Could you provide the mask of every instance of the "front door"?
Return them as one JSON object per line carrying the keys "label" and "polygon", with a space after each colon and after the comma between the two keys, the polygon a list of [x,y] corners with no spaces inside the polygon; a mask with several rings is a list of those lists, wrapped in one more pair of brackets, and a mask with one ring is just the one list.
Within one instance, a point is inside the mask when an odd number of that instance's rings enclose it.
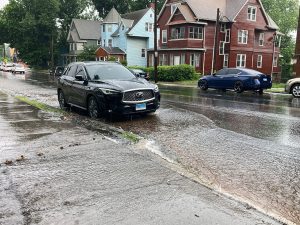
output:
{"label": "front door", "polygon": [[83,80],[79,80],[75,79],[73,82],[72,88],[72,92],[74,97],[74,101],[73,103],[78,106],[84,108],[86,108],[86,97],[88,89],[88,88],[86,84],[87,77],[83,67],[82,66],[78,66],[77,71],[75,77],[76,75],[80,75],[84,78]]}

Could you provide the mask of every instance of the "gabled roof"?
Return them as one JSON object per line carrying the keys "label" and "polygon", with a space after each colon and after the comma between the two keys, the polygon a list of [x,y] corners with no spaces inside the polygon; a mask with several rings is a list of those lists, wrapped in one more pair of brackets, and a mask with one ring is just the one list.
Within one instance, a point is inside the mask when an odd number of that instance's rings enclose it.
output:
{"label": "gabled roof", "polygon": [[[234,22],[236,17],[246,4],[247,4],[248,0],[185,0],[181,1],[177,1],[183,3],[178,7],[182,14],[186,18],[187,13],[182,13],[187,9],[183,9],[184,1],[187,4],[198,19],[212,21],[216,21],[217,8],[219,8],[221,12],[221,16],[223,17],[225,21]],[[275,22],[271,18],[266,12],[260,0],[259,1],[262,7],[263,13],[264,14],[269,28],[274,29],[279,29]],[[160,13],[159,18],[162,14],[162,13],[168,2],[168,0],[166,1]]]}
{"label": "gabled roof", "polygon": [[[167,25],[183,24],[184,23],[189,22],[187,23],[192,23],[196,22],[195,16],[188,5],[179,5],[178,7],[171,16],[167,23]],[[178,13],[179,12],[180,12],[184,18],[186,20],[177,20],[172,22],[173,17]]]}
{"label": "gabled roof", "polygon": [[73,31],[70,29],[69,36],[70,37],[71,37],[77,41],[82,40],[99,40],[100,38],[100,26],[102,22],[100,21],[85,20],[79,19],[73,19],[72,21],[71,28],[72,28],[73,23],[77,32]]}
{"label": "gabled roof", "polygon": [[121,16],[123,19],[132,20],[135,22],[132,25],[133,28],[142,18],[150,9],[151,8],[147,8],[145,9],[140,10],[125,14],[122,14]]}
{"label": "gabled roof", "polygon": [[121,20],[121,16],[120,15],[114,7],[113,7],[103,21],[103,23],[115,23],[119,24]]}

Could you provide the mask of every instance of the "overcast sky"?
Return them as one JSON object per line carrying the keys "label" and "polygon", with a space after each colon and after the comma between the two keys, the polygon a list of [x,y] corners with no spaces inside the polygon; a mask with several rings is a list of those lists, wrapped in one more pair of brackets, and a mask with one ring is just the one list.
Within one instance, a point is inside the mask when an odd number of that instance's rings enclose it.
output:
{"label": "overcast sky", "polygon": [[8,0],[0,0],[0,9],[2,9],[8,2]]}

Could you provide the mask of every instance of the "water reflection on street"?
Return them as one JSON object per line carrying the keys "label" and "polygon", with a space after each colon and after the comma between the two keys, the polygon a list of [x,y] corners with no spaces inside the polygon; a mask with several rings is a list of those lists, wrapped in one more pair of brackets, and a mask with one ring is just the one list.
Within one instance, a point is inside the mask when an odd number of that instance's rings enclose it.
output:
{"label": "water reflection on street", "polygon": [[[224,92],[215,90],[201,91],[195,87],[183,87],[160,85],[162,100],[161,109],[155,113],[147,116],[119,117],[111,117],[106,119],[104,123],[136,133],[148,139],[153,140],[164,154],[180,163],[183,167],[199,176],[208,185],[220,191],[237,197],[269,213],[273,213],[300,225],[300,100],[289,95],[265,93],[262,97],[256,93],[248,92],[237,94],[231,91]],[[18,87],[23,82],[46,89],[44,94],[49,90],[52,96],[56,85],[56,79],[46,74],[39,74],[32,72],[23,77],[3,73],[0,79],[13,79]]]}

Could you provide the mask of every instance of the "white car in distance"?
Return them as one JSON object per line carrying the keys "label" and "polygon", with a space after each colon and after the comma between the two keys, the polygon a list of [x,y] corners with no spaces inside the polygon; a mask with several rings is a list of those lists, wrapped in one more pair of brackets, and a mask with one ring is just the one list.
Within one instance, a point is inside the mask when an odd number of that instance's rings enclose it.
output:
{"label": "white car in distance", "polygon": [[15,73],[25,74],[25,67],[21,64],[15,64],[13,68],[12,69],[12,73],[17,74]]}

